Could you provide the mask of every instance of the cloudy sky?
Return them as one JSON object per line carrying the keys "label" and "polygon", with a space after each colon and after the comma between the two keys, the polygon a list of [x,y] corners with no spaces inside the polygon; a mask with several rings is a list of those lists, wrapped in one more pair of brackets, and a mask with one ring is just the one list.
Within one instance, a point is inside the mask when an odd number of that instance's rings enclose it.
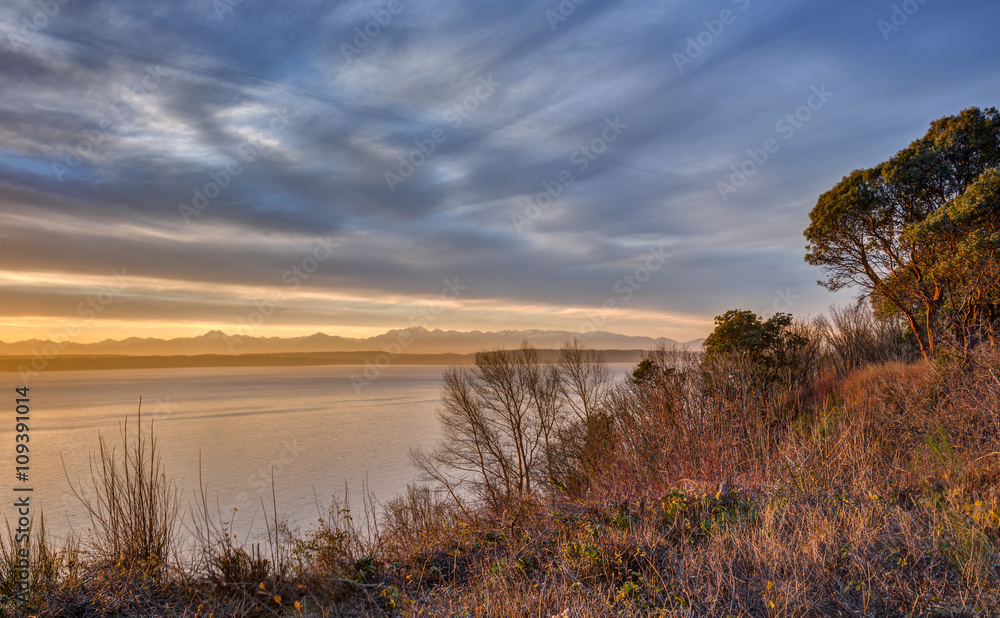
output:
{"label": "cloudy sky", "polygon": [[266,335],[332,334],[366,336],[413,324],[446,329],[595,329],[687,340],[710,333],[713,316],[733,307],[814,315],[853,295],[834,295],[815,285],[822,273],[804,263],[804,231],[815,199],[851,170],[883,161],[923,133],[935,118],[1000,102],[1000,5],[994,1],[748,0],[504,0],[345,0],[341,1],[185,0],[157,3],[98,0],[8,0],[0,12],[0,340],[47,338],[89,342],[109,337],[198,335],[210,329]]}

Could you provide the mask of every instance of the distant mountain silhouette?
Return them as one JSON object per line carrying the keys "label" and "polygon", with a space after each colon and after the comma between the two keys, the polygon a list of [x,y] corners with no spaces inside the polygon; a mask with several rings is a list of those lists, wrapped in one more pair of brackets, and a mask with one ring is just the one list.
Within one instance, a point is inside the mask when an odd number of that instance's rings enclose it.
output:
{"label": "distant mountain silhouette", "polygon": [[85,354],[141,356],[160,355],[245,354],[375,351],[383,350],[408,354],[466,354],[499,347],[513,348],[526,340],[538,349],[556,349],[572,338],[582,338],[587,348],[603,350],[645,350],[662,343],[669,347],[700,349],[703,339],[682,343],[671,339],[629,336],[606,332],[595,332],[587,335],[566,331],[536,330],[507,330],[494,332],[427,330],[421,327],[396,330],[368,338],[348,338],[321,333],[295,338],[230,336],[220,331],[211,331],[197,337],[162,339],[133,337],[118,341],[110,339],[90,344],[71,343],[66,346],[36,339],[12,343],[0,343],[0,355],[25,356],[56,349],[62,354]]}

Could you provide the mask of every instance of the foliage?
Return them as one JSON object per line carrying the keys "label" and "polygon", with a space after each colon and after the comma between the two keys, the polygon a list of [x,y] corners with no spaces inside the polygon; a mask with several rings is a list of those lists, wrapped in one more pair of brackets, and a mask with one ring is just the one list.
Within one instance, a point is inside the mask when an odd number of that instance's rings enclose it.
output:
{"label": "foliage", "polygon": [[808,241],[806,261],[822,267],[829,278],[819,283],[832,290],[857,285],[884,313],[894,313],[906,320],[915,334],[924,357],[930,359],[943,336],[953,338],[967,354],[984,337],[995,339],[995,326],[1000,317],[1000,293],[997,251],[1000,246],[1000,113],[995,109],[969,108],[958,115],[935,120],[926,135],[875,168],[854,171],[821,197],[810,214],[811,224],[804,232]]}
{"label": "foliage", "polygon": [[716,328],[704,341],[706,363],[710,363],[739,356],[755,369],[759,380],[765,387],[776,382],[794,386],[796,371],[806,360],[803,353],[808,350],[809,338],[793,326],[793,318],[790,314],[778,313],[764,321],[751,310],[729,310],[724,314],[715,318]]}
{"label": "foliage", "polygon": [[[1000,503],[995,492],[1000,480],[1000,356],[981,349],[968,365],[876,363],[817,377],[806,389],[827,389],[810,403],[776,390],[762,401],[766,407],[802,406],[800,413],[787,423],[762,422],[755,403],[720,398],[705,391],[706,369],[699,354],[660,348],[646,352],[643,379],[627,379],[610,389],[598,408],[612,423],[594,449],[587,486],[568,486],[544,504],[528,495],[520,504],[455,507],[426,487],[412,487],[384,507],[379,525],[364,534],[346,502],[334,502],[318,526],[300,533],[270,520],[266,545],[244,545],[229,533],[228,550],[208,545],[200,550],[222,562],[178,564],[159,579],[123,578],[115,565],[74,545],[34,550],[32,603],[17,608],[8,597],[0,600],[0,614],[17,616],[116,615],[142,616],[227,615],[503,616],[842,615],[991,615],[999,605]],[[5,557],[14,545],[9,540],[0,546]]]}

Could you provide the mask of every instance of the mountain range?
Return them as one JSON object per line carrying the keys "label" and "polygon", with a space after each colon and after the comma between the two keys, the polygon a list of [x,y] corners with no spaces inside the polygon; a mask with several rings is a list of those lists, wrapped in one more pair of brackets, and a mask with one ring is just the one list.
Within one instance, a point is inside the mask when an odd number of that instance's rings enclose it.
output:
{"label": "mountain range", "polygon": [[499,347],[512,348],[526,340],[538,349],[556,349],[572,338],[581,338],[587,348],[602,350],[645,350],[660,344],[677,348],[700,349],[703,338],[683,343],[667,338],[629,336],[606,332],[596,332],[585,335],[567,331],[535,330],[507,330],[492,332],[473,331],[466,332],[416,327],[391,331],[368,338],[350,338],[320,333],[294,338],[232,336],[219,331],[213,331],[194,337],[168,339],[145,338],[109,339],[94,343],[57,343],[35,339],[11,343],[0,342],[0,355],[15,356],[46,354],[55,348],[62,354],[148,356],[259,354],[285,353],[386,351],[409,354],[466,354]]}

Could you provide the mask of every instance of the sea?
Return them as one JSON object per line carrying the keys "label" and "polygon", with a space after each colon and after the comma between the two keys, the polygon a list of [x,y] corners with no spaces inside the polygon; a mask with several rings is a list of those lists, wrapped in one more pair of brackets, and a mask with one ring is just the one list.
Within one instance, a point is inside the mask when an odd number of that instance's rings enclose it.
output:
{"label": "sea", "polygon": [[[30,460],[25,481],[16,479],[14,426],[17,373],[0,373],[10,404],[8,429],[0,433],[0,473],[10,474],[0,491],[14,497],[14,487],[29,488],[33,506],[44,513],[47,532],[56,540],[72,535],[85,541],[93,524],[82,500],[94,501],[101,474],[100,445],[120,458],[124,438],[131,444],[141,435],[153,436],[164,474],[174,484],[181,502],[181,538],[194,538],[193,513],[208,513],[216,523],[224,522],[246,542],[258,542],[275,516],[294,530],[306,531],[328,516],[331,505],[348,499],[357,518],[361,516],[363,496],[368,496],[376,512],[421,477],[408,456],[413,448],[431,449],[441,436],[438,419],[443,365],[400,365],[384,367],[374,379],[364,379],[364,366],[204,368],[40,372],[30,382]],[[632,368],[627,364],[612,364],[611,369],[620,377]],[[14,507],[0,510],[11,521]]]}

